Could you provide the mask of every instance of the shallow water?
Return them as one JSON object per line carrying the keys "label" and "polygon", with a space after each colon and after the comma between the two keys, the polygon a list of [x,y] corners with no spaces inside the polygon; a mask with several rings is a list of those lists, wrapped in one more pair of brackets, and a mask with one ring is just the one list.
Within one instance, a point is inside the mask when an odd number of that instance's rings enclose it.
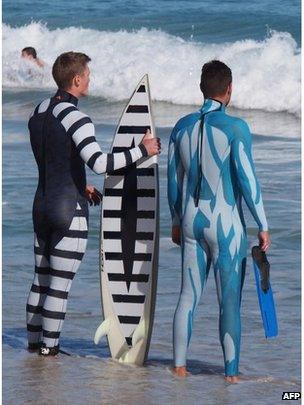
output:
{"label": "shallow water", "polygon": [[[126,404],[185,403],[232,404],[239,400],[243,404],[261,403],[272,404],[281,400],[282,391],[300,391],[300,166],[299,119],[286,114],[285,119],[290,120],[289,131],[282,130],[282,116],[265,112],[255,115],[253,111],[232,111],[250,117],[258,127],[263,128],[262,116],[266,127],[272,127],[272,133],[254,135],[254,152],[258,175],[261,181],[266,211],[270,225],[273,244],[269,254],[271,264],[272,285],[276,299],[280,334],[278,338],[267,341],[264,337],[260,317],[251,262],[248,264],[243,296],[243,326],[240,371],[248,379],[236,386],[228,386],[223,379],[223,361],[218,336],[218,312],[213,274],[211,271],[195,320],[194,331],[188,357],[191,376],[184,381],[171,376],[172,344],[171,340],[172,320],[180,289],[180,253],[170,240],[170,222],[166,196],[166,155],[170,126],[156,128],[163,143],[163,152],[160,158],[160,188],[161,204],[160,227],[160,256],[157,301],[154,327],[148,361],[145,368],[120,365],[110,360],[106,340],[96,347],[93,342],[93,335],[101,320],[98,266],[99,208],[91,208],[89,242],[85,257],[72,286],[61,342],[62,348],[74,355],[70,357],[62,355],[55,359],[42,359],[26,352],[25,303],[33,275],[33,262],[31,206],[37,179],[37,174],[28,139],[25,116],[32,107],[24,102],[19,121],[12,116],[4,116],[3,143],[3,356],[4,361],[3,376],[4,403],[22,404],[31,402],[38,398],[41,403],[76,403],[105,404],[120,401]],[[94,113],[98,117],[97,138],[105,151],[109,148],[120,111],[117,105],[104,124],[98,108]],[[160,103],[155,105],[157,123],[168,108],[177,116],[183,107],[164,106]],[[102,189],[103,178],[88,172],[88,182]],[[253,221],[248,217],[250,243],[254,243],[256,230]],[[11,94],[4,97],[14,104],[20,99]],[[94,101],[90,100],[82,106],[89,112]],[[4,111],[9,111],[9,103],[4,102]],[[34,94],[35,99],[42,94]]]}
{"label": "shallow water", "polygon": [[[275,404],[281,401],[282,391],[300,391],[300,119],[300,0],[234,1],[211,2],[158,0],[154,2],[100,1],[75,0],[72,8],[70,2],[37,0],[3,0],[3,7],[3,343],[3,403],[18,405],[37,403],[60,404],[162,404]],[[96,136],[104,152],[109,150],[116,124],[127,99],[142,75],[149,72],[156,127],[163,144],[160,166],[161,213],[160,218],[160,259],[155,320],[147,365],[141,368],[118,364],[110,359],[106,339],[95,347],[92,336],[102,320],[100,300],[98,265],[99,208],[91,208],[89,241],[85,257],[72,286],[61,340],[62,348],[73,355],[49,359],[26,352],[25,305],[33,274],[33,240],[31,216],[31,205],[37,181],[37,171],[31,151],[26,126],[30,111],[55,88],[49,70],[58,54],[72,49],[87,53],[92,59],[91,97],[80,102],[80,108],[91,116],[96,126]],[[249,259],[243,294],[242,315],[242,343],[240,367],[244,382],[233,386],[226,384],[223,378],[223,361],[218,336],[218,309],[214,278],[211,272],[196,315],[188,359],[190,376],[184,380],[174,377],[170,371],[172,359],[172,320],[180,288],[180,251],[170,240],[170,219],[166,196],[166,158],[168,139],[172,127],[179,117],[197,109],[201,99],[198,83],[202,64],[213,58],[221,59],[233,69],[234,88],[229,113],[247,119],[253,133],[254,154],[273,243],[269,254],[273,289],[276,301],[279,325],[279,338],[267,341],[264,337],[255,288],[254,276]],[[20,50],[26,46],[34,46],[47,65],[44,73],[36,72],[30,77],[20,59]],[[250,245],[256,241],[256,226],[247,214]],[[103,178],[88,172],[88,181],[102,190]]]}

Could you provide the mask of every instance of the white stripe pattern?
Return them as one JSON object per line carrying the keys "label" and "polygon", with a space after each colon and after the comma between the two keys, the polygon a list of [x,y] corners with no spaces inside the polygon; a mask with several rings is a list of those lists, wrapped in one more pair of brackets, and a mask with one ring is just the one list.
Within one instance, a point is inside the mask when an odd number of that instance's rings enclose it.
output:
{"label": "white stripe pattern", "polygon": [[[96,143],[94,125],[90,122],[84,121],[78,128],[76,123],[85,118],[90,119],[87,115],[78,110],[74,110],[69,112],[66,116],[62,118],[61,123],[67,132],[68,132],[75,123],[76,125],[75,129],[71,136],[76,146],[79,146],[84,141],[84,145],[78,151],[83,161],[97,174],[101,174],[106,173],[107,170],[116,170],[125,167],[127,164],[135,162],[143,157],[143,152],[138,146],[130,150],[131,158],[131,162],[127,161],[125,152],[109,154],[102,153],[101,149],[97,142]],[[55,106],[53,110],[53,115],[56,117],[66,109],[70,107],[75,107],[72,103],[62,102]],[[86,138],[89,141],[86,143]],[[108,164],[112,161],[111,165]]]}

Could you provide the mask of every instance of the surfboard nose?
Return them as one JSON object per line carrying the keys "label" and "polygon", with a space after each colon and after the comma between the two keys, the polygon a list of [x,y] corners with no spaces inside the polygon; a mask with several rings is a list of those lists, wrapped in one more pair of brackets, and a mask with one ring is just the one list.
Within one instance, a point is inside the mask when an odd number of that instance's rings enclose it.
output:
{"label": "surfboard nose", "polygon": [[141,85],[148,86],[149,82],[149,80],[148,73],[146,73],[141,79],[137,87],[138,89]]}

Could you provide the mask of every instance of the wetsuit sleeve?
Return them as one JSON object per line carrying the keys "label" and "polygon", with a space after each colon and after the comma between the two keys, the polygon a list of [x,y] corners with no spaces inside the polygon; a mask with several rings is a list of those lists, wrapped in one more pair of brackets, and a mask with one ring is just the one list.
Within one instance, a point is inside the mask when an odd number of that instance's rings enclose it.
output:
{"label": "wetsuit sleeve", "polygon": [[172,132],[170,137],[168,155],[167,175],[168,177],[168,199],[172,220],[172,226],[179,226],[181,221],[182,215],[182,196],[183,188],[184,168],[180,156],[177,139],[178,130],[176,126]]}
{"label": "wetsuit sleeve", "polygon": [[95,131],[93,123],[90,121],[81,126],[71,133],[72,138],[82,159],[89,167],[92,170],[97,174],[105,173],[125,167],[148,155],[145,147],[141,144],[137,147],[122,152],[114,153],[103,153],[100,148],[100,147],[95,138]]}
{"label": "wetsuit sleeve", "polygon": [[96,141],[95,134],[95,128],[90,118],[86,115],[80,112],[76,107],[69,103],[59,103],[53,110],[54,116],[58,118],[65,129],[68,136],[70,136],[74,142],[79,153],[84,162],[97,174],[101,174],[125,167],[148,155],[146,148],[142,144],[132,149],[116,153],[109,153],[107,154],[102,152],[99,145]]}
{"label": "wetsuit sleeve", "polygon": [[235,127],[235,135],[231,143],[231,151],[232,163],[234,167],[239,186],[246,203],[258,226],[260,231],[268,231],[268,226],[264,210],[261,189],[255,172],[255,168],[252,156],[252,143],[251,134],[248,126],[245,122],[240,120],[237,123]]}

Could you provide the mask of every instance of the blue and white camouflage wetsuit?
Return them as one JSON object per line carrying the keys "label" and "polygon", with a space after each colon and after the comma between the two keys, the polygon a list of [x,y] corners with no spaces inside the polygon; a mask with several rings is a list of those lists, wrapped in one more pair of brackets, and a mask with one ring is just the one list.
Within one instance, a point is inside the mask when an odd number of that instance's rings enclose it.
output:
{"label": "blue and white camouflage wetsuit", "polygon": [[220,312],[219,317],[219,333],[225,361],[225,374],[231,376],[238,375],[241,329],[240,313],[241,293],[245,274],[247,239],[241,201],[243,196],[261,232],[268,229],[264,211],[260,187],[255,172],[251,151],[251,136],[248,126],[243,120],[226,115],[224,105],[215,100],[207,99],[200,110],[183,118],[175,125],[170,138],[168,162],[168,196],[173,225],[180,225],[182,237],[182,284],[180,298],[175,312],[173,333],[175,366],[185,366],[187,349],[191,338],[194,314],[207,279],[211,263],[213,264]]}

